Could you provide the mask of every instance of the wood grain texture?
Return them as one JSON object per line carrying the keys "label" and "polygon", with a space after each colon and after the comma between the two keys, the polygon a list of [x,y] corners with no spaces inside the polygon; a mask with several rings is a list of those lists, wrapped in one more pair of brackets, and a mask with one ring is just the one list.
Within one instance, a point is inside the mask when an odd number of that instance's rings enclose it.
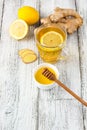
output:
{"label": "wood grain texture", "polygon": [[[81,79],[81,88],[82,96],[87,102],[87,44],[86,46],[87,40],[87,5],[85,4],[86,2],[86,0],[81,1],[81,0],[79,2],[76,0],[77,10],[82,16],[84,21],[83,20],[83,25],[78,31],[78,39],[79,47],[80,61],[80,65]],[[83,119],[84,129],[87,130],[87,110],[84,106],[82,110],[83,110]],[[83,5],[85,6],[82,6]]]}
{"label": "wood grain texture", "polygon": [[[15,40],[10,37],[8,32],[9,26],[17,17],[17,12],[18,8],[24,5],[29,5],[35,7],[40,13],[41,17],[44,17],[52,13],[54,8],[58,6],[65,8],[72,8],[76,10],[83,16],[84,22],[83,26],[76,32],[68,37],[67,44],[65,49],[65,53],[67,56],[67,61],[60,61],[54,65],[59,69],[60,75],[60,80],[80,96],[87,100],[87,68],[86,70],[87,62],[87,48],[86,44],[87,40],[87,11],[86,0],[49,0],[51,1],[43,0],[0,0],[0,130],[74,130],[72,129],[79,130],[87,130],[87,108],[78,103],[75,99],[62,89],[56,85],[56,87],[51,90],[45,91],[39,90],[35,84],[32,79],[33,70],[38,64],[43,63],[38,54],[34,39],[34,30],[36,26],[30,26],[30,32],[28,36],[24,39],[20,41]],[[22,49],[27,48],[34,50],[38,56],[38,60],[31,64],[25,65],[21,60],[18,55],[18,50]]]}
{"label": "wood grain texture", "polygon": [[4,0],[1,0],[0,3],[0,38],[1,40],[1,36],[2,24],[3,18],[4,6]]}
{"label": "wood grain texture", "polygon": [[[54,105],[54,100],[50,100],[44,101],[45,100],[40,100],[39,107],[40,111],[38,112],[40,113],[39,120],[39,130],[41,129],[43,130],[47,129],[48,130],[74,130],[72,129],[78,130],[82,129],[83,130],[83,121],[81,105],[79,104],[74,100],[55,100],[55,104]],[[42,105],[43,107],[43,112],[42,109]]]}
{"label": "wood grain texture", "polygon": [[[77,130],[84,129],[83,120],[83,110],[80,103],[80,107],[76,101],[75,104],[73,98],[61,88],[56,86],[57,87],[49,91],[40,91],[39,96],[39,130],[41,129],[43,130],[47,129],[48,130],[70,130],[75,129]],[[78,32],[76,32],[72,35],[68,36],[67,43],[67,47],[66,45],[65,51],[68,57],[66,61],[62,61],[54,65],[59,69],[60,75],[60,80],[64,83],[75,92],[79,95],[81,96],[81,84],[79,59],[79,55],[78,40]],[[50,1],[46,2],[45,0],[40,2],[42,2],[40,9],[40,11],[42,18],[43,16],[45,17],[52,12],[55,7],[71,8],[76,10],[76,5],[75,1],[71,0],[72,1],[67,0],[65,1],[61,0],[57,0],[49,2]],[[66,104],[67,108],[67,110],[69,106],[67,104],[69,103],[71,107],[74,114],[71,114],[71,109],[67,111],[65,106],[62,105]],[[67,113],[71,115],[73,116],[71,117],[67,116],[66,114],[64,116],[64,113]],[[61,107],[64,108],[65,111],[61,110]],[[75,113],[77,111],[78,111],[77,116]],[[45,10],[46,8],[47,12],[45,14]],[[61,101],[63,103],[60,105]],[[76,123],[80,121],[80,125],[79,123]],[[39,62],[42,63],[42,60]],[[45,5],[48,4],[48,6]],[[74,104],[74,109],[73,107]],[[56,120],[55,118],[56,116]],[[75,112],[74,111],[75,109]],[[68,112],[65,112],[66,111]],[[82,115],[79,115],[80,114]],[[76,125],[77,124],[79,125]]]}
{"label": "wood grain texture", "polygon": [[34,27],[30,27],[30,36],[21,41],[17,41],[13,39],[9,36],[8,29],[9,31],[9,26],[13,20],[14,21],[17,17],[17,11],[20,6],[25,5],[30,5],[36,8],[37,5],[36,2],[32,1],[19,1],[8,0],[10,1],[5,1],[4,8],[3,21],[2,25],[1,40],[1,46],[0,51],[2,52],[1,56],[0,65],[1,72],[0,74],[1,80],[0,84],[2,89],[1,95],[2,107],[2,112],[1,110],[2,115],[1,122],[0,122],[2,130],[11,130],[16,129],[14,130],[24,129],[28,130],[29,129],[35,130],[37,127],[37,116],[38,94],[38,89],[33,87],[34,85],[32,79],[32,70],[38,63],[38,61],[37,61],[32,64],[27,65],[22,62],[18,55],[18,50],[22,49],[23,48],[29,48],[34,50],[35,52],[36,50],[34,40]]}
{"label": "wood grain texture", "polygon": [[[79,1],[76,1],[77,7],[78,12],[80,12],[84,20],[83,25],[78,31],[78,37],[79,45],[80,59],[81,75],[82,85],[81,83],[82,87],[82,95],[86,100],[87,98],[87,72],[86,74],[87,70],[87,66],[86,68],[87,64],[87,48],[86,44],[87,38],[87,30],[86,32],[87,28],[87,8],[86,10],[87,7],[84,3],[87,1],[83,0],[83,2],[81,1],[77,2]],[[83,4],[84,4],[84,7],[80,6]]]}

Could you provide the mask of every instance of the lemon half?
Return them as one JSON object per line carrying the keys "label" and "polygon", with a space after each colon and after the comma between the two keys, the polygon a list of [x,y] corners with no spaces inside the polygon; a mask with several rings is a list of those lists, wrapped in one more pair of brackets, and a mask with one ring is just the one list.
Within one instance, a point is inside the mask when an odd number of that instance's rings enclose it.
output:
{"label": "lemon half", "polygon": [[28,26],[26,22],[20,19],[18,19],[16,20],[11,23],[9,31],[11,36],[17,40],[23,39],[27,34],[29,29],[28,30]]}
{"label": "lemon half", "polygon": [[62,35],[59,33],[54,31],[50,31],[48,32],[47,32],[41,36],[40,41],[40,43],[49,47],[57,46],[62,43],[63,43],[64,40]]}

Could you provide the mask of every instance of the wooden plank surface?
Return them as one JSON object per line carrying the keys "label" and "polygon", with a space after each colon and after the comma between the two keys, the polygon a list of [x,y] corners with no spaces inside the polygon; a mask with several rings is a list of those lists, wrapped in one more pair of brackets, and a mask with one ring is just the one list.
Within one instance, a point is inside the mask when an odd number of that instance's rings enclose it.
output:
{"label": "wooden plank surface", "polygon": [[[83,113],[79,111],[82,110],[81,106],[77,107],[78,106],[78,102],[73,103],[75,102],[72,99],[72,97],[59,87],[57,87],[48,92],[42,91],[40,91],[39,95],[39,130],[41,129],[43,130],[47,129],[48,130],[58,130],[56,129],[63,130],[71,130],[76,128],[76,130],[83,129]],[[79,58],[78,39],[78,35],[76,31],[73,35],[69,36],[68,35],[66,50],[65,50],[68,54],[69,56],[67,60],[66,61],[62,61],[56,64],[56,65],[60,72],[60,80],[73,90],[75,92],[79,95],[81,96],[81,90],[80,73]],[[46,0],[44,0],[43,4],[42,4],[40,12],[41,12],[43,18],[44,13],[45,15],[45,16],[49,14],[56,6],[66,8],[71,8],[76,9],[75,1],[71,0],[71,1],[68,0],[64,1],[62,0],[58,1],[56,0],[49,3],[48,1],[48,5],[50,6],[46,7]],[[70,104],[72,111],[66,110],[65,106],[64,105],[64,109],[61,110],[63,104],[66,104],[68,110],[68,105]],[[72,118],[65,114],[64,116],[64,113],[67,113],[66,111],[68,111],[68,113],[68,114],[72,115]],[[47,8],[48,12],[45,14],[45,8]],[[78,114],[76,115],[74,111],[77,111]],[[75,114],[70,114],[70,113],[74,113]],[[73,109],[73,105],[74,103],[74,107]],[[51,9],[49,10],[48,8],[49,8]],[[80,123],[77,122],[81,121],[80,122]],[[61,103],[62,101],[62,105]],[[44,107],[43,105],[44,103]],[[75,117],[75,121],[74,119]],[[70,120],[70,124],[69,122]],[[79,108],[81,109],[78,109]],[[78,118],[79,117],[81,118]]]}
{"label": "wooden plank surface", "polygon": [[1,72],[0,74],[1,76],[0,80],[2,81],[1,84],[2,88],[3,86],[2,93],[2,101],[4,102],[2,107],[3,115],[2,114],[3,120],[4,121],[0,122],[2,129],[9,130],[16,129],[14,130],[20,129],[22,130],[27,129],[25,130],[32,129],[32,130],[36,129],[37,125],[37,114],[38,94],[38,90],[37,88],[33,88],[34,85],[32,79],[32,70],[38,63],[38,61],[35,62],[35,63],[27,65],[22,62],[18,56],[18,50],[22,49],[23,48],[29,48],[34,50],[35,52],[36,50],[34,41],[34,37],[33,30],[34,32],[34,27],[30,27],[30,36],[27,38],[21,41],[17,41],[9,37],[8,29],[11,22],[15,20],[17,17],[17,9],[23,5],[30,5],[36,8],[36,5],[38,8],[38,5],[33,1],[27,2],[29,1],[16,1],[11,0],[9,1],[5,1],[4,8],[3,21],[2,26],[1,39],[1,43],[2,51],[0,63],[0,69],[3,70],[3,76]]}
{"label": "wooden plank surface", "polygon": [[0,39],[1,37],[1,32],[2,24],[3,12],[4,4],[4,0],[1,0],[0,3]]}
{"label": "wooden plank surface", "polygon": [[[80,61],[80,65],[81,79],[81,90],[82,94],[81,94],[83,98],[87,101],[87,47],[86,42],[87,44],[87,5],[85,4],[87,1],[85,0],[81,1],[83,0],[80,0],[79,2],[76,0],[77,10],[82,16],[84,20],[83,22],[83,26],[78,30],[78,39],[79,47]],[[82,108],[83,112],[83,118],[84,130],[87,130],[87,108],[84,107]]]}
{"label": "wooden plank surface", "polygon": [[35,26],[31,26],[29,36],[23,40],[19,41],[14,40],[10,37],[8,32],[9,26],[17,17],[17,12],[18,8],[24,5],[29,5],[35,7],[40,13],[40,17],[44,17],[52,13],[53,9],[58,6],[65,8],[72,8],[76,10],[83,16],[84,22],[83,26],[76,32],[72,35],[68,36],[67,45],[65,49],[68,57],[66,61],[60,61],[54,65],[59,69],[60,75],[60,80],[64,83],[75,92],[86,100],[87,100],[87,67],[86,69],[87,63],[87,48],[86,44],[87,40],[87,19],[86,21],[87,11],[86,0],[65,0],[67,1],[61,0],[49,0],[51,1],[43,0],[0,0],[0,53],[1,51],[0,58],[0,130],[74,130],[72,129],[79,130],[87,130],[87,108],[78,103],[75,99],[64,91],[64,90],[57,86],[53,89],[48,91],[39,90],[34,83],[32,79],[32,75],[33,69],[37,65],[44,62],[39,58],[36,62],[27,65],[22,62],[18,55],[18,50],[25,48],[29,48],[35,51],[39,57],[37,49],[35,44],[34,37],[34,32]]}
{"label": "wooden plank surface", "polygon": [[[39,130],[41,129],[43,130],[47,129],[48,130],[74,130],[72,129],[79,130],[84,130],[83,127],[83,123],[82,108],[80,104],[79,104],[74,100],[55,100],[55,104],[54,105],[54,100],[50,100],[44,101],[41,100],[40,102],[39,109],[40,109],[39,114],[40,112],[39,121]],[[42,105],[43,107],[43,112],[42,109]]]}

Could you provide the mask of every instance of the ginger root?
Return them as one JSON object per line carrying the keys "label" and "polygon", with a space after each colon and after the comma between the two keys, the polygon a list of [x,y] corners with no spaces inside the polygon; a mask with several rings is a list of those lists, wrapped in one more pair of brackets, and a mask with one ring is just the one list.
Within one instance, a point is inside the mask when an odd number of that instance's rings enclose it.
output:
{"label": "ginger root", "polygon": [[82,18],[75,10],[71,9],[63,9],[58,7],[54,9],[54,13],[45,18],[42,18],[41,21],[42,24],[51,23],[55,23],[60,25],[65,28],[68,33],[70,34],[77,30],[77,28],[81,26],[83,22],[83,20]]}
{"label": "ginger root", "polygon": [[29,49],[23,49],[19,51],[19,55],[24,63],[28,64],[29,63],[34,62],[37,58],[37,56],[35,52]]}

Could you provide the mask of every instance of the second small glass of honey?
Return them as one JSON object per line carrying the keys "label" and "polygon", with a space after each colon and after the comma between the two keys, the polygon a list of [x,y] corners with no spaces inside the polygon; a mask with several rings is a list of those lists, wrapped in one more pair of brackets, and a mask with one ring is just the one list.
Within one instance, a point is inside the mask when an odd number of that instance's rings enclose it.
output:
{"label": "second small glass of honey", "polygon": [[62,57],[62,51],[66,44],[67,34],[65,30],[60,26],[56,24],[44,24],[46,25],[42,25],[36,29],[35,30],[35,39],[38,50],[40,54],[40,58],[41,57],[43,61],[51,63],[54,63],[61,59],[62,59],[63,55]]}

